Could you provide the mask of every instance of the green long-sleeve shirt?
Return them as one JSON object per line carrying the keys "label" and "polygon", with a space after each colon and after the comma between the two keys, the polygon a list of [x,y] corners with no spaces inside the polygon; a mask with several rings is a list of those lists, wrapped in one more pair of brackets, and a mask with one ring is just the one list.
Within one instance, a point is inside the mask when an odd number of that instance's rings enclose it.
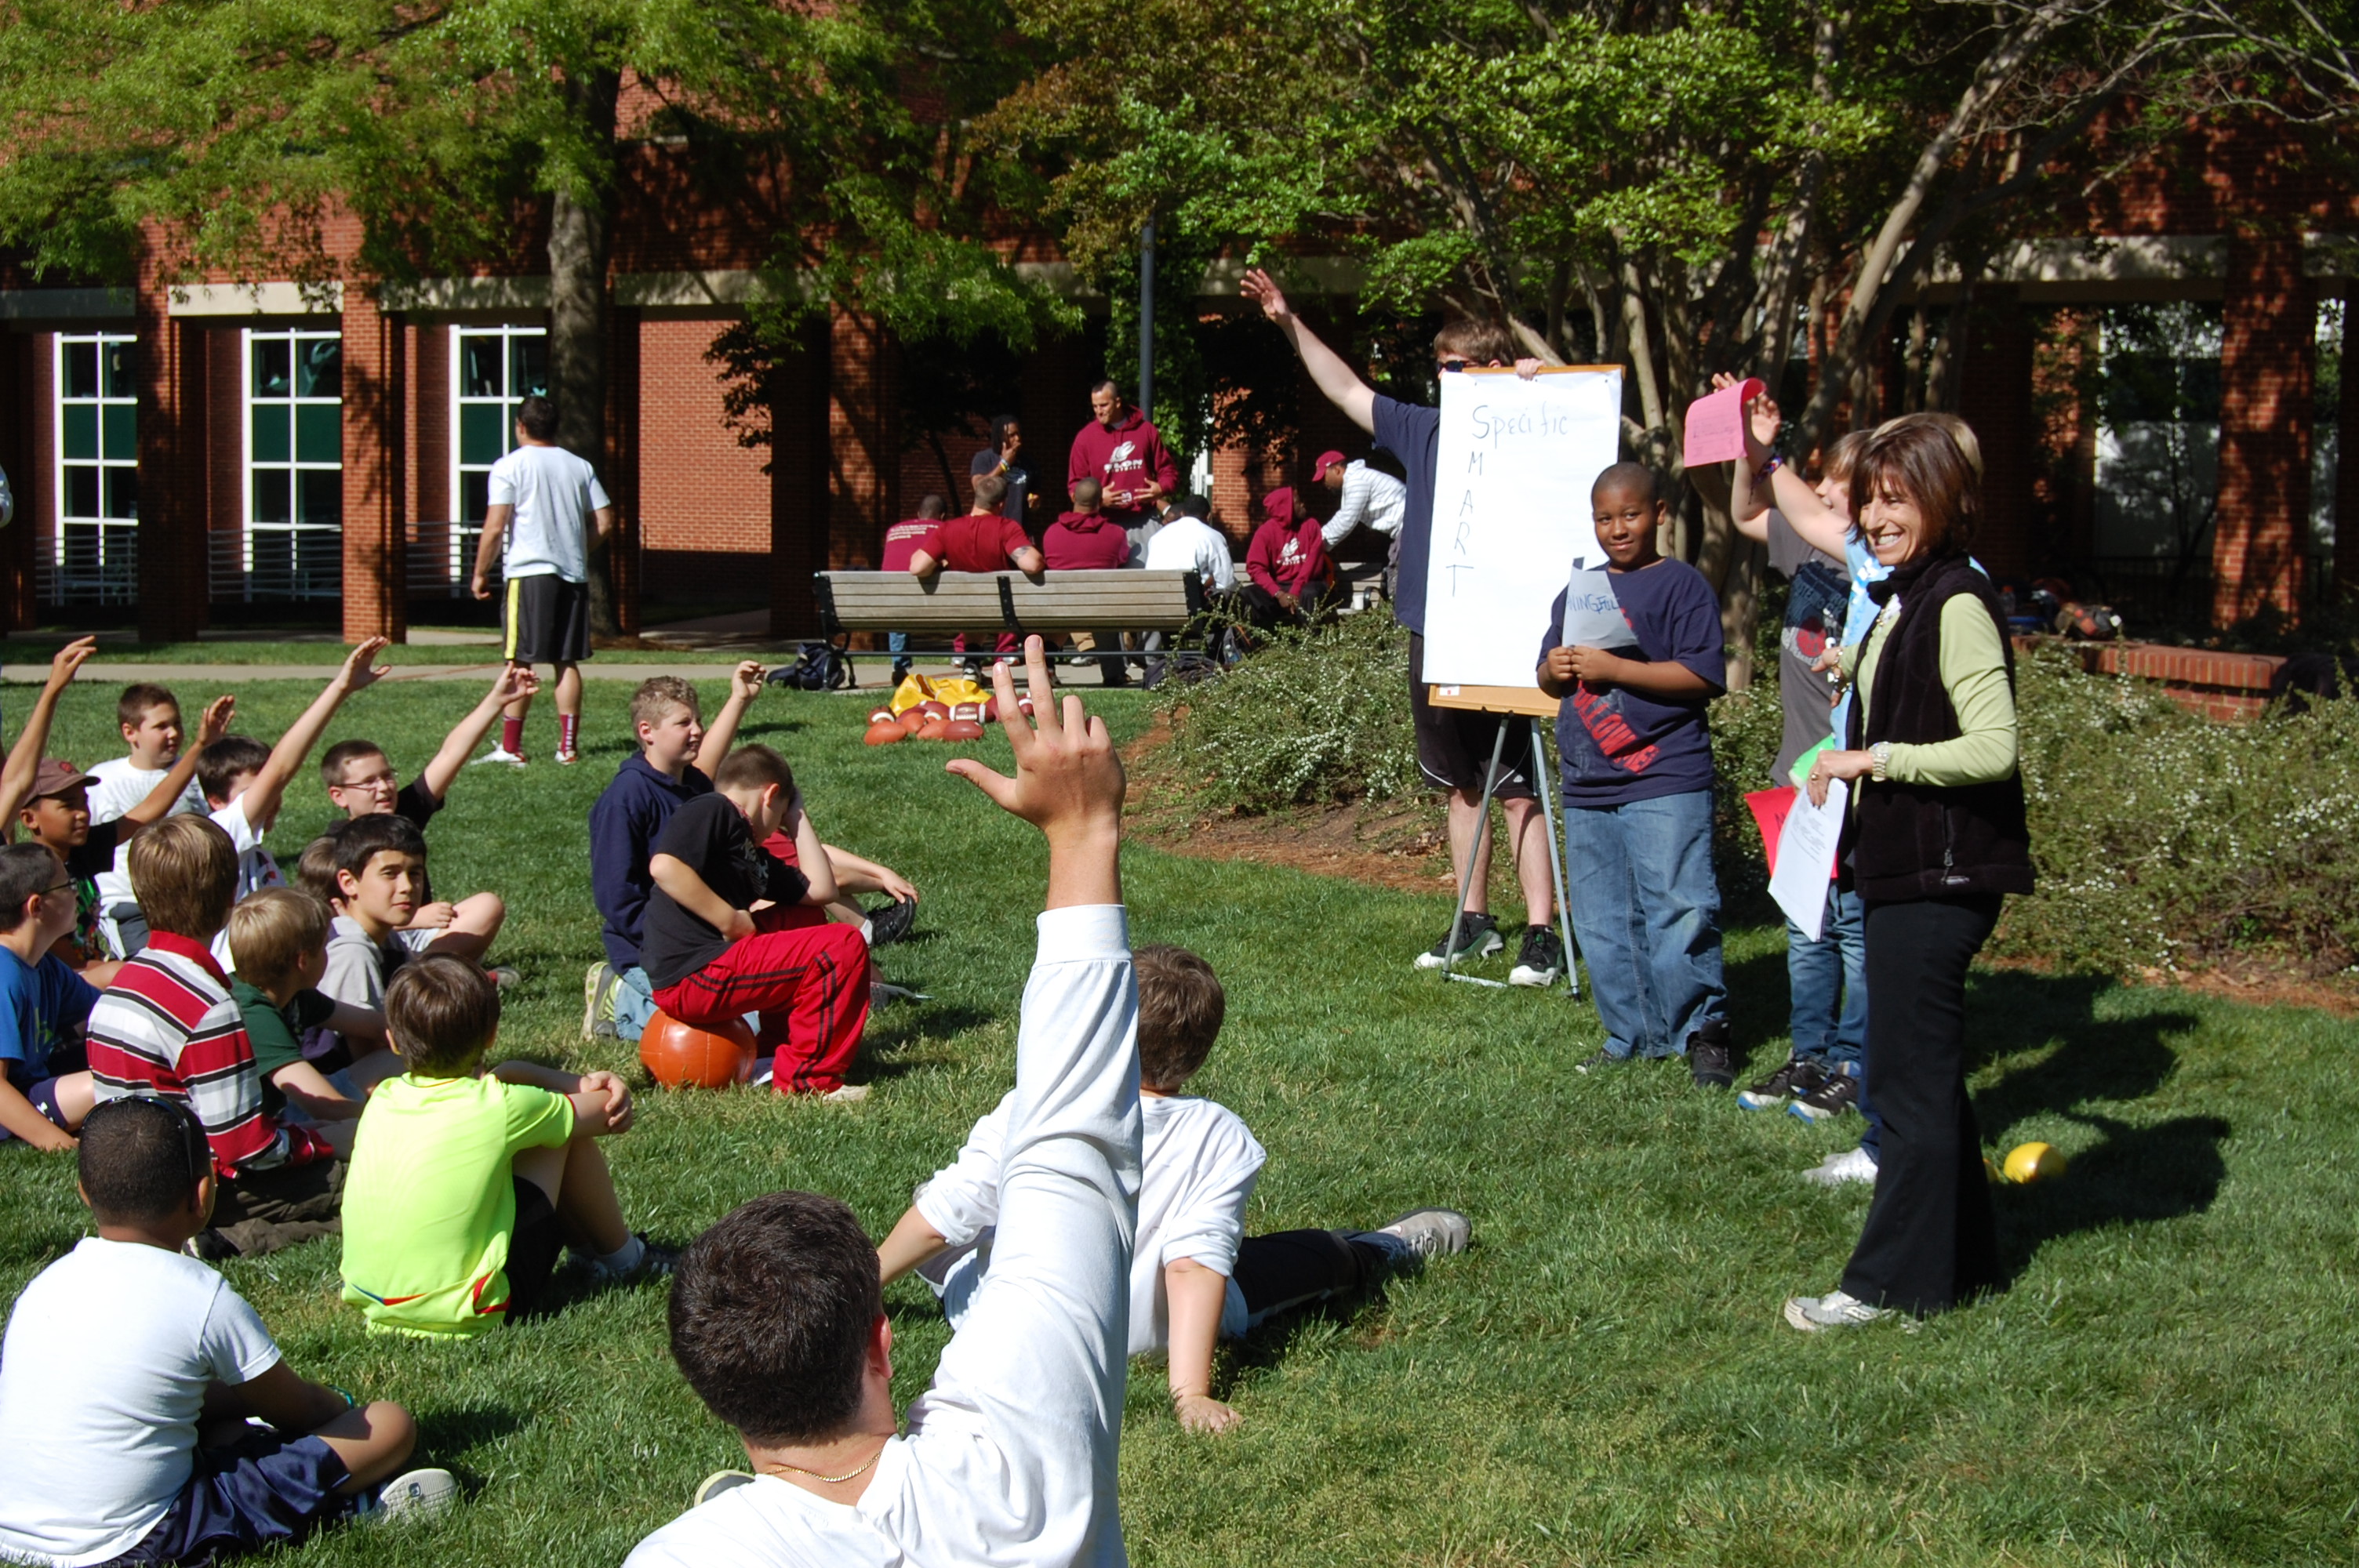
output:
{"label": "green long-sleeve shirt", "polygon": [[[1948,787],[1995,782],[2012,775],[2017,765],[2018,738],[2016,711],[1998,630],[1982,601],[1972,594],[1958,594],[1944,603],[1939,637],[1939,672],[1959,721],[1961,736],[1940,743],[1891,743],[1885,774],[1888,780]],[[1875,673],[1891,621],[1880,615],[1863,645],[1845,654],[1856,673],[1856,697],[1864,721],[1871,710]]]}

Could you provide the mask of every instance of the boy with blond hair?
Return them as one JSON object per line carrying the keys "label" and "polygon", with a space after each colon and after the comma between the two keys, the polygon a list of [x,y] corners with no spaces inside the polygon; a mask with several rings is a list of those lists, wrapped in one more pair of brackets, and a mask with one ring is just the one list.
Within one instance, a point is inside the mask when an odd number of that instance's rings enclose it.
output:
{"label": "boy with blond hair", "polygon": [[[417,777],[402,784],[384,747],[370,740],[348,739],[331,746],[321,757],[320,773],[329,801],[350,819],[386,814],[402,817],[423,834],[431,817],[446,805],[448,791],[506,704],[538,692],[538,677],[529,667],[509,665],[495,680],[485,697],[449,733],[441,747]],[[495,940],[506,914],[504,901],[495,892],[475,892],[455,903],[435,901],[422,880],[417,892],[417,906],[399,937],[409,949],[449,951],[462,957],[480,957]]]}
{"label": "boy with blond hair", "polygon": [[[264,1109],[281,1116],[289,1105],[314,1122],[338,1152],[349,1155],[353,1130],[368,1087],[398,1069],[398,1061],[385,1047],[382,1012],[338,1001],[320,989],[328,969],[331,911],[309,892],[295,888],[274,888],[253,893],[231,910],[226,935],[237,966],[230,986],[262,1076]],[[339,1073],[356,1093],[349,1093],[303,1051],[303,1039],[319,1032],[337,1035],[354,1057]]]}
{"label": "boy with blond hair", "polygon": [[[1472,1236],[1466,1217],[1444,1208],[1415,1208],[1376,1231],[1307,1229],[1245,1237],[1245,1213],[1266,1154],[1238,1116],[1215,1102],[1181,1092],[1208,1058],[1225,1017],[1225,995],[1210,964],[1185,947],[1155,945],[1134,949],[1144,1157],[1129,1289],[1129,1354],[1168,1349],[1169,1386],[1177,1419],[1190,1431],[1225,1432],[1242,1418],[1210,1392],[1215,1340],[1238,1337],[1277,1313],[1365,1288],[1430,1256],[1463,1251]],[[925,1184],[878,1250],[884,1284],[918,1269],[942,1302],[952,1326],[961,1325],[991,1265],[1007,1130],[1016,1096],[1012,1092],[973,1129],[955,1161]]]}
{"label": "boy with blond hair", "polygon": [[628,1087],[611,1073],[571,1074],[515,1060],[484,1071],[501,1019],[499,990],[479,968],[453,956],[428,953],[404,967],[386,993],[387,1027],[404,1071],[378,1085],[362,1115],[345,1205],[342,1299],[362,1308],[371,1330],[438,1339],[469,1338],[543,1307],[559,1253],[567,1245],[591,1260],[597,1278],[616,1281],[669,1273],[677,1255],[628,1230],[597,1139],[627,1131],[635,1112]]}

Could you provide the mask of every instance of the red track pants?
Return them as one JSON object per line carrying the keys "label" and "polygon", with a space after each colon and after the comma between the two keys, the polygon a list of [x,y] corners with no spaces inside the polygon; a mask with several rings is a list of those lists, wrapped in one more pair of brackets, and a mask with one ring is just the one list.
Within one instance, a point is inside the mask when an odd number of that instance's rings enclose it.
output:
{"label": "red track pants", "polygon": [[828,1093],[840,1087],[861,1042],[871,1002],[869,948],[856,927],[832,922],[809,924],[810,910],[757,912],[757,934],[735,943],[704,969],[653,994],[661,1011],[682,1022],[703,1026],[758,1012],[757,1043],[773,1053],[773,1085],[781,1093]]}

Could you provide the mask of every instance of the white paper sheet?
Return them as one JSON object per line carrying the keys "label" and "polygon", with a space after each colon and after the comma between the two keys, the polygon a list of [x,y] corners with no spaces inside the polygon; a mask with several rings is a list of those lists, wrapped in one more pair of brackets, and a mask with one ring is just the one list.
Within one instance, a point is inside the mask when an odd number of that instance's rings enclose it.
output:
{"label": "white paper sheet", "polygon": [[1781,832],[1769,889],[1775,901],[1810,941],[1819,941],[1848,794],[1847,780],[1830,779],[1824,805],[1812,806],[1806,789],[1796,799]]}

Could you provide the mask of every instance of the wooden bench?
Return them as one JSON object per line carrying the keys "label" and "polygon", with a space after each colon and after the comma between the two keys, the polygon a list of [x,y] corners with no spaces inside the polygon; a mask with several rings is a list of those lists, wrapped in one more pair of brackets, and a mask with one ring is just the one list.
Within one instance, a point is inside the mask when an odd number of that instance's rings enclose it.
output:
{"label": "wooden bench", "polygon": [[[940,572],[923,580],[907,572],[827,571],[815,574],[815,595],[823,632],[832,642],[853,632],[890,632],[939,636],[1006,631],[1020,638],[1027,633],[1153,630],[1173,634],[1187,630],[1207,608],[1201,578],[1194,572],[1129,569],[1048,572],[1038,582],[1013,569],[995,573]],[[1125,657],[1122,649],[1100,649],[1087,657]],[[970,648],[970,656],[989,654],[990,647]]]}

